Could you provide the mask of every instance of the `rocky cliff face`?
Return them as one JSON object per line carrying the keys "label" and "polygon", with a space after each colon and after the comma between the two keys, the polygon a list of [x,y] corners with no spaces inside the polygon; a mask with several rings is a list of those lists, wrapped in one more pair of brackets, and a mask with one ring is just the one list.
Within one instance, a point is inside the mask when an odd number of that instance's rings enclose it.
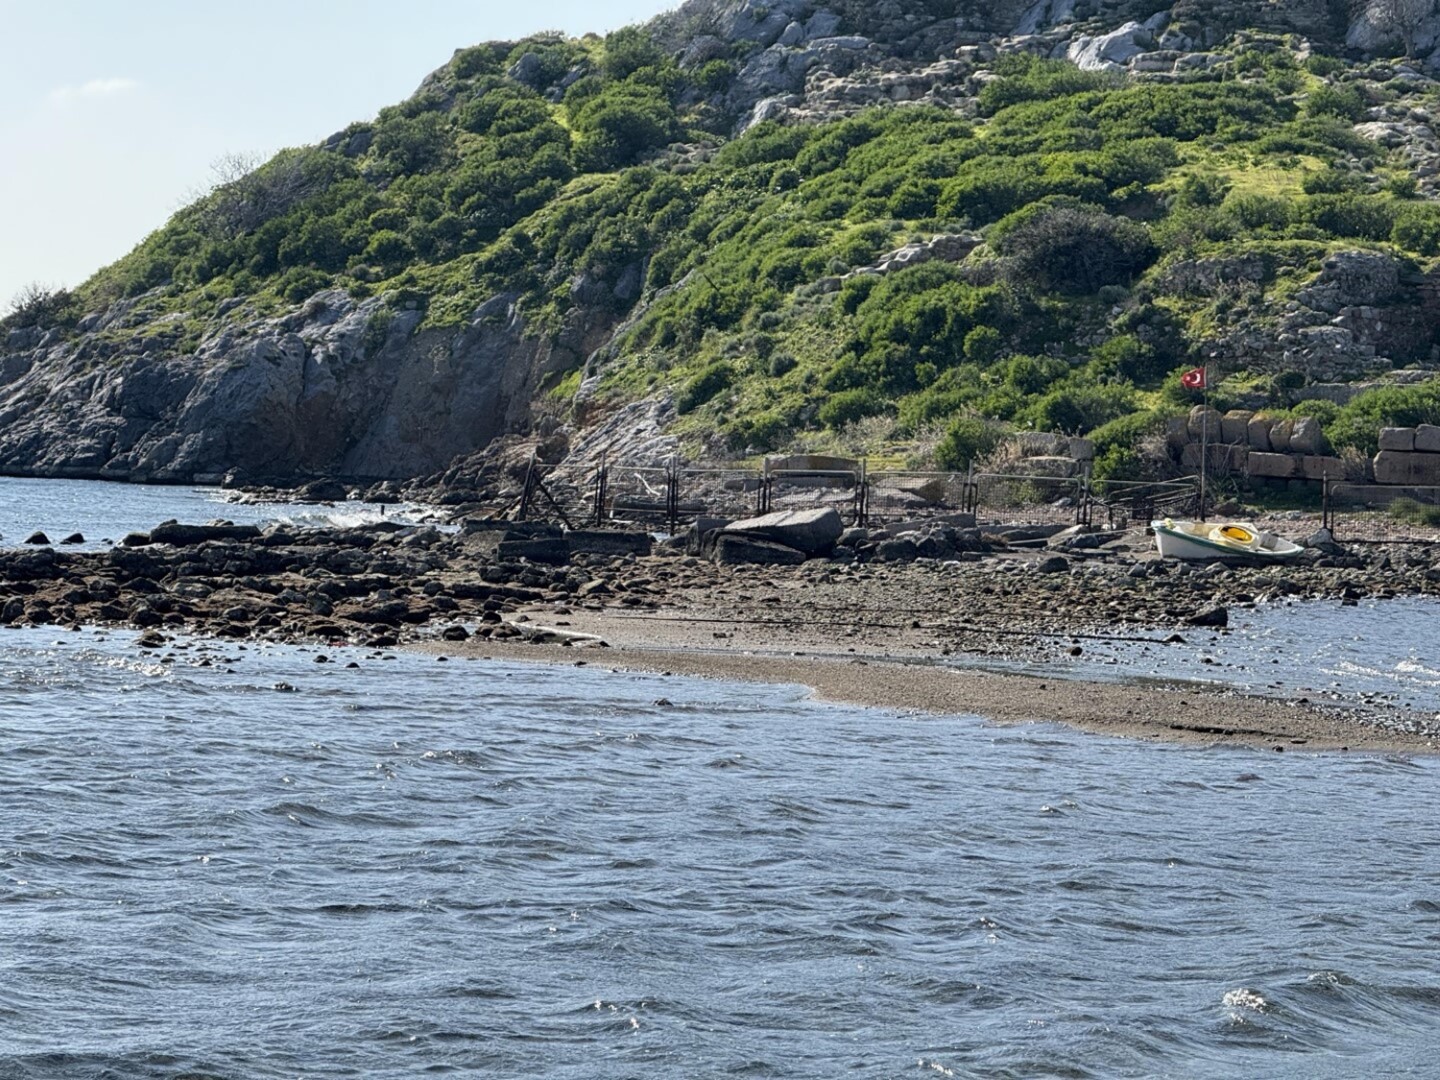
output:
{"label": "rocky cliff face", "polygon": [[[11,473],[162,480],[210,478],[233,472],[254,480],[330,475],[393,479],[435,473],[501,435],[526,431],[547,378],[579,370],[612,340],[640,293],[640,262],[627,265],[627,285],[575,279],[567,320],[556,332],[533,333],[515,294],[499,294],[477,308],[460,329],[425,329],[425,312],[390,295],[359,300],[338,289],[323,290],[287,312],[261,314],[241,300],[227,301],[207,314],[164,313],[157,291],[88,314],[72,329],[14,325],[0,337],[0,469]],[[1386,49],[1394,38],[1376,11],[1308,0],[1181,0],[1164,12],[1147,0],[1000,0],[983,4],[926,0],[693,0],[652,24],[652,31],[690,70],[724,58],[738,72],[718,101],[745,128],[763,120],[822,121],[880,104],[925,103],[972,114],[994,57],[1013,51],[1071,60],[1081,67],[1164,81],[1225,62],[1224,35],[1244,24],[1367,48]],[[1301,369],[1313,380],[1352,378],[1402,363],[1427,362],[1440,314],[1433,282],[1406,282],[1395,259],[1362,251],[1328,263],[1271,324],[1238,328],[1222,343],[1227,354],[1258,370]],[[1382,102],[1371,107],[1356,133],[1409,154],[1423,195],[1435,195],[1440,163],[1429,113]],[[1173,287],[1180,294],[1261,291],[1272,270],[1243,262],[1233,265],[1180,267]],[[1440,15],[1414,32],[1413,45],[1439,67]],[[1425,79],[1418,63],[1389,72],[1393,80]],[[972,242],[946,259],[961,261]],[[652,422],[646,437],[664,438]]]}
{"label": "rocky cliff face", "polygon": [[[0,466],[10,473],[164,481],[216,478],[231,472],[251,481],[325,474],[362,478],[398,478],[424,473],[528,423],[531,402],[548,374],[574,368],[609,335],[608,320],[581,312],[554,338],[527,337],[512,296],[499,295],[475,311],[469,325],[458,331],[421,330],[421,310],[393,310],[379,297],[360,302],[334,289],[279,317],[259,318],[242,306],[212,318],[193,351],[156,332],[145,312],[145,296],[86,319],[75,338],[37,328],[11,330],[0,354]],[[133,323],[144,326],[143,337],[126,332]]]}

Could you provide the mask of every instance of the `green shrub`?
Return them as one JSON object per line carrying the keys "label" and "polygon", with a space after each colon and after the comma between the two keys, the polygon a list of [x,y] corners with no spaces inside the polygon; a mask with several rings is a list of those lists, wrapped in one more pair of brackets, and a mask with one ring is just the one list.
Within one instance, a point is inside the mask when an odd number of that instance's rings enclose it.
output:
{"label": "green shrub", "polygon": [[982,366],[987,366],[997,358],[1002,348],[1003,338],[999,331],[989,326],[977,326],[966,335],[963,341],[962,351],[966,361]]}
{"label": "green shrub", "polygon": [[1281,230],[1286,228],[1294,221],[1295,209],[1291,201],[1283,197],[1254,194],[1230,196],[1224,204],[1225,210],[1234,216],[1243,228],[1250,230]]}
{"label": "green shrub", "polygon": [[966,416],[956,419],[950,426],[935,452],[936,462],[941,469],[956,471],[967,469],[970,465],[994,452],[1001,438],[1001,430],[994,425],[976,417]]}
{"label": "green shrub", "polygon": [[1127,283],[1152,263],[1157,252],[1147,230],[1140,224],[1092,210],[1060,207],[1036,215],[1006,234],[998,245],[1000,252],[1014,260],[1016,280],[1063,293],[1089,294],[1106,285]]}
{"label": "green shrub", "polygon": [[1023,415],[1038,430],[1077,435],[1083,435],[1132,411],[1134,403],[1133,392],[1126,387],[1107,387],[1080,384],[1062,386],[1042,395],[1027,407]]}
{"label": "green shrub", "polygon": [[776,352],[770,356],[767,367],[768,374],[773,378],[779,378],[791,371],[797,366],[798,362],[794,356],[787,352]]}
{"label": "green shrub", "polygon": [[1302,180],[1301,187],[1306,194],[1333,194],[1363,190],[1365,186],[1364,178],[1347,170],[1331,167],[1312,173],[1306,174]]}
{"label": "green shrub", "polygon": [[1396,220],[1396,212],[1392,203],[1379,197],[1350,194],[1336,195],[1313,195],[1305,199],[1301,205],[1301,218],[1334,237],[1379,241],[1389,239]]}
{"label": "green shrub", "polygon": [[703,369],[685,385],[677,397],[676,404],[677,411],[682,415],[693,411],[711,400],[732,385],[738,375],[732,366],[723,362],[715,362]]}
{"label": "green shrub", "polygon": [[661,148],[679,137],[680,130],[675,110],[658,89],[641,84],[624,83],[613,85],[582,105],[571,119],[577,138],[577,155],[584,168],[597,171],[616,169],[633,163],[646,152]]}
{"label": "green shrub", "polygon": [[1336,449],[1352,448],[1368,455],[1378,451],[1378,432],[1383,427],[1412,427],[1422,424],[1440,424],[1440,380],[1433,380],[1413,386],[1380,387],[1361,394],[1340,409],[1326,430],[1326,437]]}
{"label": "green shrub", "polygon": [[1003,77],[985,84],[979,98],[981,109],[987,114],[993,114],[1004,108],[1028,101],[1046,100],[1103,88],[1114,83],[1108,75],[1083,71],[1068,61],[1046,60],[1024,53],[1003,57],[994,68]]}
{"label": "green shrub", "polygon": [[1364,115],[1369,105],[1360,89],[1349,85],[1336,87],[1327,85],[1311,92],[1305,103],[1306,112],[1312,116],[1325,116],[1338,118],[1352,122],[1360,120]]}
{"label": "green shrub", "polygon": [[822,424],[833,430],[838,430],[855,421],[885,412],[890,406],[889,401],[875,389],[866,387],[841,391],[832,395],[820,408],[818,417]]}
{"label": "green shrub", "polygon": [[1095,378],[1115,378],[1141,385],[1151,385],[1163,380],[1170,367],[1169,358],[1160,354],[1152,347],[1133,334],[1120,334],[1091,350],[1090,371]]}
{"label": "green shrub", "polygon": [[1400,208],[1397,212],[1389,239],[1401,248],[1425,256],[1440,255],[1440,207],[1427,203]]}

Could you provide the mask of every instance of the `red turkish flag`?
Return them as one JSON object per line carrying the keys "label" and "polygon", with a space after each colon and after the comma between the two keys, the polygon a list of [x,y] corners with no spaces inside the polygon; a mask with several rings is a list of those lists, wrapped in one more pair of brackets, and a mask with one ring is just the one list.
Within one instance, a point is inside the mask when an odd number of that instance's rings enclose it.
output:
{"label": "red turkish flag", "polygon": [[1181,378],[1181,385],[1187,389],[1196,390],[1204,390],[1207,385],[1205,369],[1203,367],[1187,371]]}

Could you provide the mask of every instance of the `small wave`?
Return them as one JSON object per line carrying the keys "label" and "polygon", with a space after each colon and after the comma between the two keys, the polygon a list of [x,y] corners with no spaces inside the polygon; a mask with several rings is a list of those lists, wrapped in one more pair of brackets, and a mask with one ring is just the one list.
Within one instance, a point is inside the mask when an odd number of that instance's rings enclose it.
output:
{"label": "small wave", "polygon": [[1242,1009],[1257,1013],[1265,1013],[1271,1011],[1273,1004],[1257,991],[1249,988],[1241,987],[1226,992],[1222,999],[1222,1004],[1229,1009]]}

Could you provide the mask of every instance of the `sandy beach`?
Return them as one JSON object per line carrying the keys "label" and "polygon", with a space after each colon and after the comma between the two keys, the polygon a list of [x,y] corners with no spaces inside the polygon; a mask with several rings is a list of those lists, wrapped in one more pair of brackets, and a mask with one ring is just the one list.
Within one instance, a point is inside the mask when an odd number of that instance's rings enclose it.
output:
{"label": "sandy beach", "polygon": [[[1440,752],[1437,741],[1378,725],[1373,710],[1267,698],[1203,685],[1160,682],[1098,682],[1072,678],[1060,668],[1050,677],[980,669],[973,655],[962,663],[939,652],[924,624],[851,637],[836,624],[785,620],[755,626],[701,611],[672,609],[641,614],[577,611],[560,616],[527,615],[521,626],[539,642],[427,642],[414,646],[438,655],[553,664],[581,664],[624,671],[805,686],[820,700],[899,710],[976,715],[1001,724],[1058,723],[1111,736],[1203,746],[1240,745],[1283,751],[1355,751],[1411,754]],[[563,645],[570,635],[595,636],[609,647],[601,648],[582,639]],[[1163,642],[1164,634],[1136,631],[1135,638]]]}

